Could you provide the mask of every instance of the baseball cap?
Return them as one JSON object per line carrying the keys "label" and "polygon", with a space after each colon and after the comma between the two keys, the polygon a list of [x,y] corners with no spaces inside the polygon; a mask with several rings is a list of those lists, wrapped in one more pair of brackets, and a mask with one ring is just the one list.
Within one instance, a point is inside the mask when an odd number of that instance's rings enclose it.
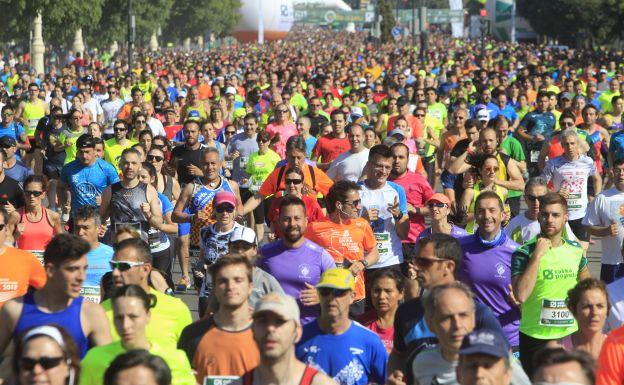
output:
{"label": "baseball cap", "polygon": [[88,134],[83,134],[77,139],[76,143],[76,147],[79,148],[93,148],[95,147],[95,143],[94,138],[92,135]]}
{"label": "baseball cap", "polygon": [[365,86],[368,84],[365,78],[359,78],[359,79],[358,83],[360,87]]}
{"label": "baseball cap", "polygon": [[230,94],[232,95],[236,95],[237,93],[235,88],[231,86],[230,86],[226,88],[225,93],[226,95]]}
{"label": "baseball cap", "polygon": [[355,279],[353,275],[349,270],[342,268],[332,268],[325,271],[322,275],[320,281],[316,286],[316,288],[330,288],[344,290],[354,290],[355,286]]}
{"label": "baseball cap", "polygon": [[223,203],[228,203],[235,207],[236,207],[236,199],[235,195],[231,192],[227,191],[221,191],[216,194],[216,195],[214,199],[214,203],[213,206],[215,207]]}
{"label": "baseball cap", "polygon": [[403,96],[402,96],[397,99],[397,106],[400,107],[407,105],[409,103],[407,98]]}
{"label": "baseball cap", "polygon": [[17,145],[17,143],[15,139],[13,137],[9,136],[4,136],[0,138],[0,147],[5,148],[10,148]]}
{"label": "baseball cap", "polygon": [[362,108],[355,106],[351,108],[351,116],[354,118],[359,118],[364,116],[364,114]]}
{"label": "baseball cap", "polygon": [[299,308],[295,300],[289,295],[272,292],[264,296],[256,303],[253,315],[254,319],[259,314],[263,312],[271,312],[281,317],[285,320],[293,320],[298,324],[300,324],[300,313]]}
{"label": "baseball cap", "polygon": [[573,99],[573,95],[569,92],[564,92],[560,94],[560,99],[564,99],[571,100]]}
{"label": "baseball cap", "polygon": [[485,354],[487,355],[501,358],[509,356],[509,346],[507,341],[498,331],[487,329],[480,329],[472,332],[464,337],[459,352],[460,355]]}
{"label": "baseball cap", "polygon": [[188,119],[191,120],[201,120],[201,116],[199,112],[200,111],[195,110],[191,110],[188,115]]}
{"label": "baseball cap", "polygon": [[169,108],[165,108],[163,112],[166,113],[170,112],[174,112],[175,114],[175,110],[171,107],[167,107]]}
{"label": "baseball cap", "polygon": [[406,136],[406,134],[402,129],[398,128],[394,128],[389,134],[389,136],[393,136],[398,135],[402,136],[404,139]]}
{"label": "baseball cap", "polygon": [[478,111],[476,115],[477,120],[484,122],[490,121],[489,120],[489,114],[487,110],[483,109],[482,109]]}
{"label": "baseball cap", "polygon": [[255,232],[251,229],[247,227],[242,226],[238,227],[235,227],[230,236],[229,242],[231,243],[235,242],[242,241],[246,242],[250,244],[257,244],[257,237]]}
{"label": "baseball cap", "polygon": [[433,202],[437,202],[446,204],[450,206],[450,202],[449,198],[445,195],[441,193],[434,193],[426,202],[427,205]]}

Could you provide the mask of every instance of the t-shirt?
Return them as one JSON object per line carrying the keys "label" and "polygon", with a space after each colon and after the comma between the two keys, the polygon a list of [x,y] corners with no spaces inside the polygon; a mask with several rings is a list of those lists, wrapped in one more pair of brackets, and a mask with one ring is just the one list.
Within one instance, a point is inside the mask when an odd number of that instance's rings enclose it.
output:
{"label": "t-shirt", "polygon": [[126,144],[122,145],[117,142],[116,138],[112,138],[105,141],[104,154],[104,159],[108,162],[114,166],[118,173],[122,172],[119,166],[119,161],[122,153],[125,149],[130,148],[139,142],[129,139],[126,140]]}
{"label": "t-shirt", "polygon": [[177,347],[184,351],[196,372],[195,376],[197,383],[203,383],[206,376],[240,376],[256,367],[260,362],[260,355],[252,334],[251,325],[243,330],[235,332],[224,330],[217,326],[213,317],[210,316],[185,327]]}
{"label": "t-shirt", "polygon": [[380,339],[375,333],[356,322],[352,320],[349,328],[340,335],[326,334],[319,328],[318,322],[312,322],[304,326],[303,335],[296,347],[296,355],[299,360],[327,374],[341,385],[365,385],[369,383],[375,383],[384,384],[386,380],[386,365],[388,357],[385,348]]}
{"label": "t-shirt", "polygon": [[65,158],[64,165],[76,159],[77,150],[76,143],[79,137],[84,134],[85,130],[83,129],[79,131],[74,131],[68,128],[63,130],[58,137],[59,142],[65,146]]}
{"label": "t-shirt", "polygon": [[440,122],[442,122],[447,118],[448,114],[447,108],[446,107],[443,103],[439,102],[436,102],[432,104],[427,106],[427,114]]}
{"label": "t-shirt", "polygon": [[113,126],[119,112],[124,104],[123,100],[119,99],[111,100],[113,99],[108,99],[101,103],[101,107],[104,113],[106,127],[104,132],[108,134],[113,133]]}
{"label": "t-shirt", "polygon": [[[102,385],[104,380],[104,375],[106,371],[115,358],[127,351],[123,346],[120,340],[106,345],[92,347],[81,362],[81,369],[79,385]],[[149,353],[158,356],[164,360],[171,371],[171,385],[195,385],[195,378],[191,367],[188,360],[183,351],[173,348],[162,347],[157,343],[150,341],[151,345]]]}
{"label": "t-shirt", "polygon": [[621,247],[624,240],[624,192],[620,191],[615,186],[598,194],[589,205],[582,223],[587,226],[609,226],[613,223],[619,224],[618,236],[605,236],[601,237],[602,247],[602,252],[601,263],[615,265],[622,262]]}
{"label": "t-shirt", "polygon": [[500,323],[511,346],[519,346],[519,339],[518,330],[520,322],[520,309],[510,303],[511,267],[511,260],[513,252],[519,247],[517,243],[503,235],[504,239],[497,245],[493,247],[486,246],[481,242],[478,234],[474,234],[459,239],[463,254],[458,274],[459,280],[470,286],[475,295],[477,300],[490,307]]}
{"label": "t-shirt", "polygon": [[[525,243],[537,236],[541,233],[540,225],[538,220],[532,220],[528,218],[523,213],[512,218],[503,230],[510,239],[519,244]],[[564,238],[576,241],[578,240],[570,227],[568,222],[566,222],[563,234]]]}
{"label": "t-shirt", "polygon": [[85,205],[96,205],[96,197],[102,194],[106,187],[115,183],[119,182],[119,176],[115,168],[109,163],[97,157],[95,162],[89,166],[85,166],[78,160],[69,163],[62,168],[60,178],[62,182],[69,186],[71,195],[71,208],[72,212],[78,208]]}
{"label": "t-shirt", "polygon": [[621,278],[607,285],[608,297],[609,295],[610,308],[605,327],[605,331],[609,331],[618,328],[624,324],[624,278]]}
{"label": "t-shirt", "polygon": [[[240,153],[239,157],[233,160],[232,179],[239,183],[244,178],[248,178],[246,171],[247,164],[250,158],[250,155],[258,151],[258,144],[256,140],[257,135],[255,134],[251,139],[244,133],[236,134],[236,135],[229,141],[227,148],[227,153],[231,154],[236,151]],[[247,187],[247,185],[240,185],[243,187]]]}
{"label": "t-shirt", "polygon": [[332,161],[328,170],[327,169],[327,174],[333,181],[347,180],[357,182],[361,176],[368,159],[369,153],[369,149],[365,149],[357,153],[353,153],[350,151],[345,152]]}
{"label": "t-shirt", "polygon": [[[462,228],[453,224],[451,224],[451,231],[449,235],[454,238],[459,238],[468,235],[468,234],[465,229]],[[417,238],[418,240],[431,235],[432,233],[432,228],[430,227],[421,232],[418,236]]]}
{"label": "t-shirt", "polygon": [[201,164],[203,155],[206,149],[202,144],[195,150],[191,150],[184,144],[174,148],[171,152],[171,158],[176,160],[176,171],[178,176],[178,180],[182,186],[192,182],[195,178],[195,176],[189,174],[187,169],[189,165],[195,165],[197,166]]}
{"label": "t-shirt", "polygon": [[255,152],[249,156],[246,166],[246,173],[250,176],[249,188],[254,191],[258,191],[264,181],[275,168],[277,164],[281,159],[279,155],[272,150],[269,149],[265,154],[260,154],[259,152]]}
{"label": "t-shirt", "polygon": [[4,171],[6,175],[15,180],[22,186],[24,182],[27,177],[34,174],[32,170],[23,163],[21,161],[17,160],[15,164],[10,168],[5,168]]}
{"label": "t-shirt", "polygon": [[380,326],[377,320],[376,311],[373,309],[368,312],[361,315],[357,320],[359,322],[364,326],[378,335],[386,350],[389,355],[393,349],[394,329],[394,325],[386,328]]}
{"label": "t-shirt", "polygon": [[174,124],[172,125],[164,126],[164,128],[166,135],[167,139],[172,140],[173,140],[176,135],[183,128],[183,125],[179,124]]}
{"label": "t-shirt", "polygon": [[[179,299],[165,294],[157,290],[150,290],[151,294],[155,295],[156,299],[156,305],[150,310],[151,316],[150,320],[146,328],[146,336],[151,342],[156,343],[163,347],[175,348],[181,335],[183,329],[192,322],[191,313],[187,306]],[[109,320],[113,342],[121,338],[117,335],[113,322],[112,302],[109,298],[101,304],[104,309]]]}
{"label": "t-shirt", "polygon": [[520,126],[525,128],[529,135],[541,135],[548,139],[553,135],[557,122],[555,116],[550,112],[546,111],[541,113],[536,110],[527,113],[521,121]]}
{"label": "t-shirt", "polygon": [[300,309],[302,323],[310,322],[319,312],[319,306],[303,306],[299,298],[301,290],[307,289],[306,282],[314,287],[318,283],[323,272],[335,266],[334,260],[328,252],[314,242],[307,240],[298,248],[286,248],[281,239],[271,243],[265,244],[261,249],[261,257],[258,261],[257,265],[277,279],[286,293],[296,299]]}
{"label": "t-shirt", "polygon": [[274,123],[272,123],[266,126],[265,131],[269,133],[273,137],[279,134],[279,140],[275,144],[275,151],[283,160],[285,157],[286,143],[289,138],[298,134],[298,132],[295,123],[288,123],[281,125]]}
{"label": "t-shirt", "polygon": [[309,137],[305,139],[306,145],[306,157],[309,158],[311,157],[312,153],[313,150],[317,142],[317,137],[310,135]]}
{"label": "t-shirt", "polygon": [[598,360],[598,366],[596,374],[596,385],[621,385],[624,381],[624,327],[620,327],[617,329],[612,331],[607,337],[603,344]]}
{"label": "t-shirt", "polygon": [[313,155],[318,158],[324,163],[328,163],[333,161],[335,159],[341,154],[349,150],[350,146],[349,140],[347,136],[343,138],[335,138],[332,133],[319,138],[315,146],[313,151]]}
{"label": "t-shirt", "polygon": [[33,287],[36,289],[43,287],[46,282],[47,278],[45,271],[41,263],[32,253],[9,246],[5,246],[5,251],[0,256],[0,308],[9,300],[22,296],[26,293],[29,287]]}
{"label": "t-shirt", "polygon": [[[578,273],[586,267],[587,262],[579,243],[564,239],[562,245],[549,249],[540,259],[535,285],[531,294],[522,304],[522,316],[519,331],[533,338],[550,340],[561,338],[573,333],[577,330],[577,324],[566,304],[567,292],[576,285]],[[512,260],[512,278],[523,274],[529,261],[535,249],[537,238],[524,244],[513,253]]]}
{"label": "t-shirt", "polygon": [[24,207],[25,203],[22,189],[17,181],[10,177],[5,174],[4,180],[0,184],[0,205],[4,205],[9,202],[17,209],[18,208]]}
{"label": "t-shirt", "polygon": [[[376,245],[376,239],[368,222],[362,218],[358,217],[349,221],[348,223],[338,224],[329,220],[309,222],[304,236],[325,249],[333,258],[337,266],[342,266],[347,268],[353,263],[362,260]],[[364,270],[356,277],[355,288],[355,301],[365,298]]]}
{"label": "t-shirt", "polygon": [[[402,176],[391,181],[403,187],[406,195],[407,202],[414,207],[424,207],[426,202],[434,193],[434,192],[427,180],[423,175],[409,171],[408,171]],[[406,243],[415,243],[418,236],[425,228],[425,219],[423,215],[413,214],[409,214],[410,227],[407,239],[402,241]]]}
{"label": "t-shirt", "polygon": [[[308,195],[303,195],[301,198],[305,204],[306,216],[309,224],[314,221],[325,220],[325,215],[317,199]],[[268,222],[274,225],[275,234],[280,239],[283,235],[281,229],[277,222],[279,215],[279,205],[284,196],[278,193],[271,202],[267,215]]]}
{"label": "t-shirt", "polygon": [[88,301],[96,303],[100,303],[101,296],[100,289],[100,283],[103,275],[112,270],[109,263],[112,259],[114,252],[112,248],[106,244],[100,243],[98,248],[90,250],[87,256],[87,261],[88,265],[86,273],[86,278],[81,289],[81,295]]}
{"label": "t-shirt", "polygon": [[[502,115],[506,117],[509,121],[513,123],[517,118],[518,120],[518,115],[513,107],[507,104],[502,109],[501,107],[497,105],[495,110],[493,110],[494,115],[493,118],[495,118],[500,115]],[[491,113],[490,118],[492,118],[492,114]]]}
{"label": "t-shirt", "polygon": [[[325,196],[334,182],[321,170],[313,166],[305,165],[302,168],[304,176],[304,183],[313,188],[313,190]],[[289,168],[287,164],[284,166],[279,166],[270,173],[259,189],[260,194],[265,197],[276,193],[285,188],[285,171]],[[311,172],[314,172],[314,180],[313,180]],[[281,173],[281,178],[279,181],[278,179]],[[312,196],[316,196],[315,192]]]}
{"label": "t-shirt", "polygon": [[403,215],[407,215],[407,203],[404,188],[393,182],[387,181],[383,187],[373,190],[369,189],[364,182],[359,183],[361,187],[360,196],[362,203],[362,214],[367,209],[378,209],[378,219],[370,223],[372,229],[376,237],[378,249],[380,257],[378,262],[369,268],[379,268],[397,265],[403,262],[402,242],[397,233],[395,227],[395,220],[392,214],[388,210],[388,204],[391,204],[397,200],[399,204],[399,208]]}
{"label": "t-shirt", "polygon": [[589,176],[596,174],[597,171],[595,163],[592,159],[585,155],[580,155],[578,160],[570,161],[563,156],[557,157],[548,161],[543,171],[543,175],[548,181],[553,180],[554,190],[558,191],[565,188],[569,193],[567,200],[569,220],[576,220],[584,217],[588,203],[587,190]]}

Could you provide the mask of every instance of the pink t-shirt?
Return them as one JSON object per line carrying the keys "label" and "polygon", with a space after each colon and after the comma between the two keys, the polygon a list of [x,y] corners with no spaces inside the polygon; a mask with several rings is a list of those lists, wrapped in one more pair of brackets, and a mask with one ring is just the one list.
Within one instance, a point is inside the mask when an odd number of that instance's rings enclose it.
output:
{"label": "pink t-shirt", "polygon": [[364,326],[379,336],[382,342],[389,355],[393,348],[394,327],[384,328],[379,326],[376,320],[376,315],[374,310],[369,311],[358,317],[358,321]]}
{"label": "pink t-shirt", "polygon": [[280,155],[283,160],[285,157],[285,148],[287,140],[291,137],[298,134],[295,123],[287,123],[283,125],[279,125],[275,123],[272,123],[267,125],[265,130],[273,137],[277,134],[279,134],[279,141],[275,145],[275,152]]}
{"label": "pink t-shirt", "polygon": [[[408,171],[403,176],[392,180],[393,182],[398,184],[405,190],[407,202],[414,207],[423,207],[425,203],[434,193],[426,178],[421,174]],[[410,227],[407,239],[402,241],[405,243],[415,243],[419,233],[425,229],[425,219],[423,215],[409,214],[410,223]]]}

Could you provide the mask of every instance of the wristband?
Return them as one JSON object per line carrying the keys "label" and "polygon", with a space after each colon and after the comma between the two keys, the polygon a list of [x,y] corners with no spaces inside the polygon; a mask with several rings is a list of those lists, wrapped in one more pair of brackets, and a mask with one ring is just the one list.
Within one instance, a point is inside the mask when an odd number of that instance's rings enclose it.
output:
{"label": "wristband", "polygon": [[403,216],[404,215],[403,212],[399,212],[401,213],[397,216],[393,216],[393,217],[396,221],[400,220]]}

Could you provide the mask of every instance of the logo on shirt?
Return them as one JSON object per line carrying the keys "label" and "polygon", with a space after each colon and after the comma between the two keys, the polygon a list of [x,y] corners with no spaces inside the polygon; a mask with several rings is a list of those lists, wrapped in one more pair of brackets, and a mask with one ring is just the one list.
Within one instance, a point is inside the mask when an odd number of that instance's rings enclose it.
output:
{"label": "logo on shirt", "polygon": [[500,262],[495,265],[496,269],[496,273],[495,277],[498,278],[505,278],[506,267],[505,266],[503,263]]}
{"label": "logo on shirt", "polygon": [[359,355],[363,353],[364,352],[363,350],[358,348],[350,347],[349,349],[352,354],[355,355]]}
{"label": "logo on shirt", "polygon": [[342,385],[354,385],[359,383],[359,382],[365,374],[365,369],[357,358],[355,358],[349,362],[348,365],[341,369],[334,377],[337,382]]}
{"label": "logo on shirt", "polygon": [[311,269],[309,265],[307,264],[301,264],[298,266],[299,272],[299,278],[305,279],[309,279],[311,278],[310,275]]}

